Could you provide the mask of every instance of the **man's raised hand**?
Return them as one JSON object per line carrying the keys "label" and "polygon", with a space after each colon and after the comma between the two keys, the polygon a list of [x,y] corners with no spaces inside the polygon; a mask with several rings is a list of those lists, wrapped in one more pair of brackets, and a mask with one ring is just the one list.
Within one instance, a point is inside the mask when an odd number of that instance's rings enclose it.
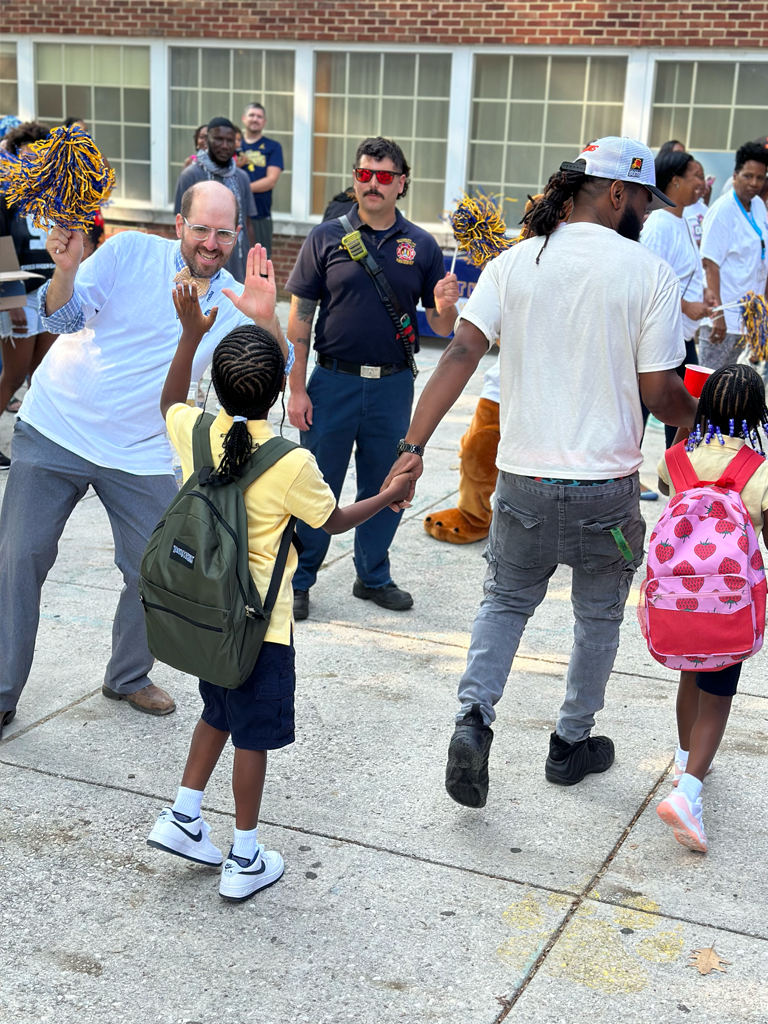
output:
{"label": "man's raised hand", "polygon": [[223,293],[243,315],[248,317],[260,326],[272,330],[275,321],[276,291],[273,263],[267,257],[267,249],[258,244],[248,253],[246,274],[243,293],[239,296],[229,288],[222,289]]}
{"label": "man's raised hand", "polygon": [[82,259],[84,238],[81,232],[54,226],[48,235],[45,245],[47,251],[56,268],[66,274],[74,274],[77,270]]}

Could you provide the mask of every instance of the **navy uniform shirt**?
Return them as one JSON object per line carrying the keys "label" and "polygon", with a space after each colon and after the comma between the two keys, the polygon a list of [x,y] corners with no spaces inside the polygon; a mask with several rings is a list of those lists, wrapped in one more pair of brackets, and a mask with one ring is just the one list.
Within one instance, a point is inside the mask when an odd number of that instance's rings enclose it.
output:
{"label": "navy uniform shirt", "polygon": [[[315,350],[323,355],[358,364],[379,365],[401,362],[405,359],[403,344],[373,282],[362,264],[356,263],[339,244],[345,231],[337,218],[315,226],[305,241],[285,288],[294,296],[321,302],[315,330]],[[366,247],[380,265],[402,308],[416,328],[416,306],[420,299],[425,308],[435,307],[434,288],[445,274],[442,252],[432,235],[408,221],[397,210],[395,225],[384,231],[376,231],[362,224],[355,205],[347,215],[354,228],[360,229]]]}
{"label": "navy uniform shirt", "polygon": [[[247,173],[251,182],[263,179],[266,175],[267,167],[274,166],[283,169],[284,165],[281,143],[263,136],[257,143],[247,143],[244,137],[239,152],[245,154],[248,161],[242,169]],[[256,207],[255,218],[265,218],[271,216],[272,191],[252,193]]]}

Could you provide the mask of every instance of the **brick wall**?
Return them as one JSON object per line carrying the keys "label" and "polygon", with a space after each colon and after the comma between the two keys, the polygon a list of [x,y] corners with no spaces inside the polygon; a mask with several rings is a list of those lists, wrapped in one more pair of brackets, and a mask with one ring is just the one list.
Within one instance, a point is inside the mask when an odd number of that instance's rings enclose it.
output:
{"label": "brick wall", "polygon": [[[304,238],[293,235],[283,235],[275,234],[273,240],[272,257],[278,291],[281,298],[287,297],[284,286],[292,269],[302,244]],[[176,238],[175,226],[171,225],[118,222],[112,222],[105,220],[105,238],[126,230],[138,230],[168,238]]]}
{"label": "brick wall", "polygon": [[768,46],[768,2],[739,2],[735,0],[668,2],[641,0],[535,2],[531,0],[422,0],[338,0],[282,0],[152,0],[110,0],[98,5],[89,0],[5,0],[3,7],[4,31],[26,33],[73,33],[81,35],[297,40],[376,43],[383,42],[454,45],[458,43],[487,44],[669,46]]}

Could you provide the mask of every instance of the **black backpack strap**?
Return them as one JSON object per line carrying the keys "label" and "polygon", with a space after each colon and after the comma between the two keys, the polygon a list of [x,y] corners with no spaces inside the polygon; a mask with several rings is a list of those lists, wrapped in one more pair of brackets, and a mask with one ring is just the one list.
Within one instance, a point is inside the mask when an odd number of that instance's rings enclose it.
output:
{"label": "black backpack strap", "polygon": [[297,519],[291,515],[282,536],[266,598],[263,605],[265,614],[269,616],[274,607],[282,581],[286,566],[289,549],[293,539],[294,529]]}
{"label": "black backpack strap", "polygon": [[294,442],[282,437],[273,437],[259,446],[255,453],[249,459],[248,468],[236,482],[243,492],[259,477],[269,468],[291,451],[301,446]]}
{"label": "black backpack strap", "polygon": [[216,417],[209,413],[202,413],[197,419],[193,427],[192,432],[193,464],[196,475],[205,466],[213,467],[213,459],[210,441],[210,429]]}

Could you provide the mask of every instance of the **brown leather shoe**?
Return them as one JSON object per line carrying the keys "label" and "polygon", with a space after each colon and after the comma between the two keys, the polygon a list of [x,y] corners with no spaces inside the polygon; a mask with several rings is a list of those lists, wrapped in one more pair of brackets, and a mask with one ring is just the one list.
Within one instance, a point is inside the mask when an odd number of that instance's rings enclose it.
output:
{"label": "brown leather shoe", "polygon": [[151,683],[145,687],[130,694],[120,694],[110,689],[105,685],[102,686],[102,694],[109,699],[119,701],[125,700],[136,710],[152,715],[159,716],[170,714],[177,709],[174,701],[167,692]]}

